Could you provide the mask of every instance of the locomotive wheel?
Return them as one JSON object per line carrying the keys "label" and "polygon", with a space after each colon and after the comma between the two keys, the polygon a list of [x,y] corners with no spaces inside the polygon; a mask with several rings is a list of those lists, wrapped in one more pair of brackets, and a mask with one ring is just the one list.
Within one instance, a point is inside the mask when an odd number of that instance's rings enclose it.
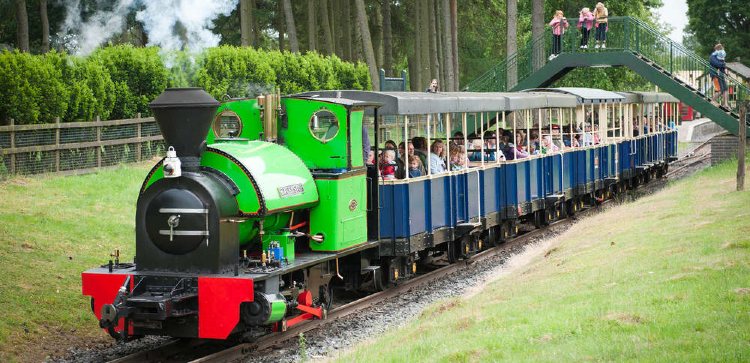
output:
{"label": "locomotive wheel", "polygon": [[319,293],[318,302],[321,307],[325,310],[330,310],[332,306],[333,300],[333,287],[330,283],[326,285],[321,285],[319,288]]}
{"label": "locomotive wheel", "polygon": [[547,224],[555,220],[556,210],[553,208],[549,209],[547,209],[547,216],[546,220]]}

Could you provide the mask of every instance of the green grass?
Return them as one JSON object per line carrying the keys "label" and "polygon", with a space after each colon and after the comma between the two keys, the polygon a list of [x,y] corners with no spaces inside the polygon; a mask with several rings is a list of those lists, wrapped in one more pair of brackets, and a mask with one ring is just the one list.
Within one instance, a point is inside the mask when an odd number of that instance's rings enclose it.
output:
{"label": "green grass", "polygon": [[429,308],[407,326],[355,347],[337,358],[341,361],[433,362],[478,361],[641,361],[664,362],[702,361],[750,361],[750,192],[735,192],[736,162],[724,164],[672,185],[665,190],[584,220],[555,240],[528,263],[491,283],[477,295],[443,301]]}
{"label": "green grass", "polygon": [[125,260],[131,260],[134,252],[134,229],[135,207],[138,191],[150,165],[124,166],[89,175],[62,177],[11,178],[0,185],[0,301],[0,361],[16,360],[23,361],[43,359],[48,353],[58,352],[82,337],[102,339],[103,335],[89,307],[89,299],[81,295],[80,272],[108,261],[111,252],[119,248]]}

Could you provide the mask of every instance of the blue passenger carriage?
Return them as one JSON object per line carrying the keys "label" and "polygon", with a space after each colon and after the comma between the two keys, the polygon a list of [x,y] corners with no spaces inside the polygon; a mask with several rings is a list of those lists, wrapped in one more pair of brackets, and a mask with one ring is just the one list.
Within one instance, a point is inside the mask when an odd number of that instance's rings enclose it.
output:
{"label": "blue passenger carriage", "polygon": [[443,93],[332,91],[309,92],[306,97],[344,98],[383,105],[369,111],[363,132],[372,143],[373,160],[368,160],[369,205],[368,226],[370,238],[379,240],[378,256],[388,262],[390,280],[407,277],[415,272],[418,260],[427,261],[438,255],[446,254],[449,262],[515,235],[520,223],[531,223],[538,227],[575,212],[586,205],[593,205],[616,193],[664,173],[670,160],[676,156],[676,100],[667,94],[642,92],[618,93],[588,88],[546,88],[514,93]]}

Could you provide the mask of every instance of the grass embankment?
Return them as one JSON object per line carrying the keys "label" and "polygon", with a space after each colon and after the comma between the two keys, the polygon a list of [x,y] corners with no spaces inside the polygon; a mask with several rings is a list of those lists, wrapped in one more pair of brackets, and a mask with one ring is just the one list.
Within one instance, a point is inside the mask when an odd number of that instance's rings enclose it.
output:
{"label": "grass embankment", "polygon": [[415,321],[372,342],[367,342],[339,357],[341,361],[610,361],[750,361],[750,191],[735,192],[736,163],[727,163],[676,183],[658,193],[579,222],[545,248],[527,264],[501,276],[477,295],[444,301],[428,309]]}
{"label": "grass embankment", "polygon": [[102,340],[104,335],[97,327],[97,323],[90,310],[88,298],[82,296],[80,274],[84,270],[106,262],[110,253],[119,247],[124,260],[131,260],[134,252],[134,229],[135,207],[138,191],[150,165],[142,164],[122,167],[82,176],[56,177],[13,178],[0,183],[0,302],[0,361],[39,361],[49,354],[59,354],[71,344],[80,345],[81,337]]}

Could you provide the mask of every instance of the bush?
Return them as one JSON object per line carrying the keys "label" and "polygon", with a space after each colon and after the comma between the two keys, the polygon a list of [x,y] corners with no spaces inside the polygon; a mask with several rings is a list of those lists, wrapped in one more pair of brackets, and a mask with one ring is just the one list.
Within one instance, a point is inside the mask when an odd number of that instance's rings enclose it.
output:
{"label": "bush", "polygon": [[345,62],[337,57],[333,56],[328,58],[332,64],[336,83],[334,88],[339,89],[371,90],[371,85],[368,68],[364,63],[360,62],[356,64]]}
{"label": "bush", "polygon": [[15,119],[17,124],[29,124],[53,122],[55,118],[65,114],[68,107],[69,91],[62,81],[62,73],[51,60],[61,57],[58,53],[51,53],[46,56],[34,56],[24,53],[3,51],[0,55],[0,94],[0,121],[6,125],[11,118]]}
{"label": "bush", "polygon": [[88,121],[93,120],[98,116],[104,120],[108,120],[115,105],[115,85],[103,64],[98,59],[83,59],[70,56],[63,71],[64,79],[70,91],[70,98],[68,110],[62,121]]}
{"label": "bush", "polygon": [[163,92],[167,85],[169,73],[158,53],[158,49],[154,47],[136,48],[131,45],[119,45],[110,47],[101,48],[94,52],[90,57],[101,62],[107,70],[115,86],[116,101],[110,117],[117,119],[133,117],[139,112],[143,115],[151,115],[147,104]]}
{"label": "bush", "polygon": [[227,46],[223,46],[215,48],[208,49],[198,61],[194,84],[204,89],[216,99],[220,99],[227,95],[234,97],[250,97],[262,92],[265,93],[270,92],[273,88],[275,77],[274,71],[269,64],[268,54],[259,52],[252,48],[243,48]]}
{"label": "bush", "polygon": [[157,97],[167,86],[174,87],[199,86],[219,100],[226,95],[234,97],[251,97],[278,89],[283,95],[321,89],[371,89],[371,84],[367,67],[364,63],[351,64],[333,56],[325,56],[312,52],[302,55],[276,51],[260,51],[252,48],[225,46],[209,49],[196,59],[184,52],[164,54],[168,68],[156,47],[136,48],[130,45],[120,45],[99,49],[86,59],[55,52],[42,55],[4,51],[0,53],[0,114],[0,124],[7,124],[10,118],[15,119],[17,124],[27,124],[53,122],[57,116],[63,121],[94,120],[98,115],[102,120],[129,118],[139,113],[145,116],[151,114],[147,104]]}

